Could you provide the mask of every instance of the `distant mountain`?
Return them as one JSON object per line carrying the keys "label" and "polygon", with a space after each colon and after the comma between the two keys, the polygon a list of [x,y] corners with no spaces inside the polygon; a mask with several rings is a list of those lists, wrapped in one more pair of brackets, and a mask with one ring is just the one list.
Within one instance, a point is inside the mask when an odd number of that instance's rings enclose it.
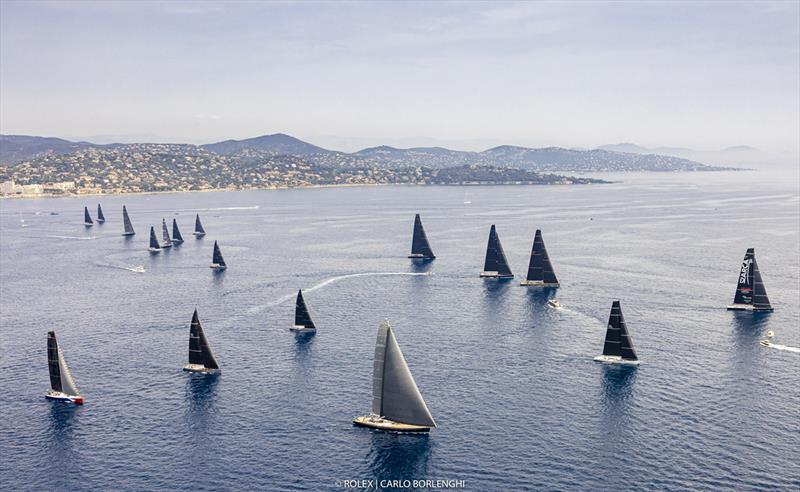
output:
{"label": "distant mountain", "polygon": [[725,165],[751,165],[760,162],[765,156],[759,149],[745,145],[732,146],[719,150],[701,150],[679,147],[659,147],[649,148],[630,143],[621,143],[619,144],[605,145],[598,148],[602,150],[648,155],[654,154],[678,157],[710,164]]}
{"label": "distant mountain", "polygon": [[15,163],[45,153],[63,154],[86,148],[97,146],[88,142],[74,142],[58,138],[21,135],[0,135],[0,165],[6,165]]}
{"label": "distant mountain", "polygon": [[305,155],[334,153],[334,152],[303,141],[294,137],[285,134],[279,133],[277,134],[267,135],[241,140],[227,140],[215,143],[203,145],[201,147],[212,152],[223,155],[228,155],[247,150],[262,151],[282,155]]}

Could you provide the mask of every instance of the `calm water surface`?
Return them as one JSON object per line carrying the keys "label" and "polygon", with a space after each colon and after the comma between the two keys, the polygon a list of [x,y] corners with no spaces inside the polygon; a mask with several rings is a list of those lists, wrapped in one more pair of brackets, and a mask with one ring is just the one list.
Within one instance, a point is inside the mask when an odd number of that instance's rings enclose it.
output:
{"label": "calm water surface", "polygon": [[[780,343],[800,348],[800,198],[797,181],[748,172],[623,176],[623,183],[601,186],[545,187],[525,186],[468,188],[446,187],[387,187],[179,194],[1,201],[0,221],[0,414],[0,489],[125,490],[188,489],[335,490],[337,479],[459,479],[467,490],[759,489],[800,487],[800,354],[761,347],[757,342],[773,329]],[[389,435],[352,427],[351,419],[370,410],[372,356],[378,323],[388,317],[438,426],[429,436]],[[727,312],[745,248],[754,246],[775,313],[758,315]],[[612,299],[620,299],[642,365],[637,368],[606,367],[591,360],[600,352]],[[47,401],[46,331],[54,329],[87,404],[80,408]],[[189,322],[195,306],[223,371],[218,377],[191,376],[180,371],[187,358]],[[554,294],[521,287],[535,228],[541,228],[562,287]],[[495,223],[517,280],[506,284],[478,279],[490,224]],[[147,232],[163,218],[178,220],[187,243],[155,256],[147,254]],[[413,267],[407,259],[414,214],[420,212],[437,258],[429,267]],[[319,332],[312,338],[290,334],[296,289],[303,288]],[[230,269],[218,276],[208,269],[213,241],[218,239]],[[84,204],[94,210],[99,199],[108,222],[86,229],[81,225]],[[137,236],[122,238],[122,204],[129,208]],[[190,233],[198,210],[209,235],[198,241]],[[546,305],[555,294],[565,309],[558,311]]]}

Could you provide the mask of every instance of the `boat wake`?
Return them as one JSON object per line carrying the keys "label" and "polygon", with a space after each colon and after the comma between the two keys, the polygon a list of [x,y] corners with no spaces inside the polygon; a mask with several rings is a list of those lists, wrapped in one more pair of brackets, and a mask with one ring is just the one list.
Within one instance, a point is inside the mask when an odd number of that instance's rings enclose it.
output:
{"label": "boat wake", "polygon": [[[333,283],[352,278],[374,276],[431,276],[433,272],[365,272],[363,273],[357,273],[338,276],[327,279],[307,289],[302,290],[306,294],[323,288]],[[290,293],[276,300],[271,303],[253,308],[250,312],[256,312],[266,308],[280,305],[290,300],[295,299],[296,293]]]}
{"label": "boat wake", "polygon": [[110,263],[94,263],[98,266],[107,268],[111,268],[129,271],[136,273],[145,273],[145,269],[143,265],[129,266],[125,265],[121,265]]}
{"label": "boat wake", "polygon": [[244,206],[224,207],[202,208],[189,209],[179,210],[183,212],[208,211],[212,211],[235,210],[256,210],[260,208],[259,204],[252,206]]}
{"label": "boat wake", "polygon": [[95,236],[86,236],[80,237],[72,236],[50,235],[44,236],[48,238],[63,239],[84,240],[93,240],[98,238]]}
{"label": "boat wake", "polygon": [[800,353],[800,349],[799,347],[795,347],[778,344],[770,343],[766,345],[763,345],[766,347],[784,351],[786,351],[794,353]]}

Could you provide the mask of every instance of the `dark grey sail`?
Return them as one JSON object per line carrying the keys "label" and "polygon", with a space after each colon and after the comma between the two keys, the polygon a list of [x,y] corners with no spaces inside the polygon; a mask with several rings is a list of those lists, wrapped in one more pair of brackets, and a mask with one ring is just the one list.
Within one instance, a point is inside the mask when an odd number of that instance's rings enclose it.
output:
{"label": "dark grey sail", "polygon": [[79,392],[61,351],[58,345],[55,333],[51,330],[48,334],[48,365],[49,369],[51,386],[52,390],[74,396],[79,396]]}
{"label": "dark grey sail", "polygon": [[199,214],[196,214],[195,229],[193,234],[198,237],[204,236],[206,234],[203,227],[199,217]]}
{"label": "dark grey sail", "polygon": [[491,276],[504,277],[514,277],[508,264],[494,224],[491,227],[488,241],[484,267],[484,273],[490,273],[495,272],[498,274]]}
{"label": "dark grey sail", "polygon": [[549,287],[558,287],[559,284],[548,255],[541,232],[538,228],[535,233],[526,281],[522,285],[539,285]]}
{"label": "dark grey sail", "polygon": [[85,225],[89,226],[93,225],[93,221],[89,213],[88,209],[89,208],[85,206],[84,223]]}
{"label": "dark grey sail", "polygon": [[212,263],[213,265],[217,265],[222,267],[226,267],[226,264],[224,260],[219,247],[217,241],[215,241],[213,250]]}
{"label": "dark grey sail", "polygon": [[633,347],[631,338],[628,332],[619,301],[615,300],[612,304],[603,351],[603,356],[617,356],[625,360],[629,360],[633,361],[638,360]]}
{"label": "dark grey sail", "polygon": [[105,222],[104,213],[103,215],[102,209],[100,204],[98,204],[97,209],[97,221],[98,223],[102,223]]}
{"label": "dark grey sail", "polygon": [[390,420],[401,423],[433,427],[437,426],[417,386],[405,360],[392,330],[387,321],[383,321],[379,327],[374,357],[373,376],[373,394],[372,413]]}
{"label": "dark grey sail", "polygon": [[770,311],[774,308],[772,308],[765,289],[755,257],[754,248],[748,248],[742,263],[735,294],[733,304],[729,309],[751,309],[755,311]]}
{"label": "dark grey sail", "polygon": [[165,219],[162,218],[162,243],[161,248],[168,248],[172,246],[172,241],[170,237],[169,231],[167,227]]}
{"label": "dark grey sail", "polygon": [[173,230],[172,238],[172,242],[175,244],[179,244],[184,242],[184,241],[178,227],[177,222],[175,218],[173,218],[172,230]]}
{"label": "dark grey sail", "polygon": [[431,248],[421,221],[419,213],[415,217],[412,241],[411,253],[408,258],[419,258],[428,260],[435,259],[435,256]]}
{"label": "dark grey sail", "polygon": [[299,290],[296,298],[295,317],[294,325],[297,326],[303,327],[311,329],[316,329],[315,325],[311,317],[306,305],[302,294],[302,290]]}
{"label": "dark grey sail", "polygon": [[153,227],[151,226],[150,234],[149,247],[152,250],[160,250],[160,245],[157,239],[157,237]]}
{"label": "dark grey sail", "polygon": [[123,236],[131,236],[136,235],[130,219],[125,205],[123,205],[123,213],[124,231]]}
{"label": "dark grey sail", "polygon": [[189,363],[203,366],[208,369],[220,369],[211,350],[199,320],[197,311],[195,308],[191,322],[189,344]]}

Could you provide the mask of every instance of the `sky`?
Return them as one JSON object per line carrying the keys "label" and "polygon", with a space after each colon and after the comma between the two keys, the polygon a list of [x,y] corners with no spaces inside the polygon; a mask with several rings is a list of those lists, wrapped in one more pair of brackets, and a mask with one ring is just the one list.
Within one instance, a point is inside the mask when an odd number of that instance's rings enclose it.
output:
{"label": "sky", "polygon": [[745,144],[772,152],[800,152],[800,2],[413,2],[24,2],[0,0],[0,133],[40,135],[97,141],[164,141],[202,143],[281,132],[346,152],[368,144],[445,145],[477,151],[498,144],[587,147],[630,141],[647,147],[676,146],[710,150]]}

